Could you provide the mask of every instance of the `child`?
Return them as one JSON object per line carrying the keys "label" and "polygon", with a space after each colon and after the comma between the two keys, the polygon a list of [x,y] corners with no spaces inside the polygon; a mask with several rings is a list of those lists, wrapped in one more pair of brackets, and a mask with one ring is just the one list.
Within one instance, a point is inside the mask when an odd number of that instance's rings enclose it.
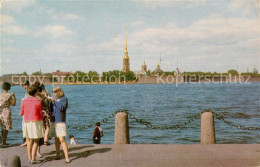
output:
{"label": "child", "polygon": [[70,143],[72,145],[76,145],[76,140],[74,136],[73,135],[69,135]]}
{"label": "child", "polygon": [[96,127],[93,134],[93,143],[96,144],[100,144],[101,142],[101,137],[103,137],[103,131],[101,127],[100,126],[100,122],[97,122],[96,125]]}

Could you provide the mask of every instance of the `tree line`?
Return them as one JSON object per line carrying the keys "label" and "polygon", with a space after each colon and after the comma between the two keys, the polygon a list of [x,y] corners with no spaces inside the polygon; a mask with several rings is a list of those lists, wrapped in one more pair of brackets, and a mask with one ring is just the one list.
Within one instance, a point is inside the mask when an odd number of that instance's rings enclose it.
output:
{"label": "tree line", "polygon": [[[137,81],[138,79],[138,75],[137,77],[133,71],[132,71],[125,73],[119,70],[111,70],[113,71],[102,72],[102,74],[100,74],[96,71],[91,71],[87,72],[79,71],[74,72],[72,76],[68,75],[64,77],[66,81],[75,82],[122,82]],[[195,72],[184,72],[183,71],[182,76],[197,76],[195,77],[202,76],[212,77],[215,76],[224,76],[228,75],[235,76],[242,75],[253,76],[260,76],[257,71],[242,73],[239,74],[237,70],[231,69],[224,73],[214,72],[203,72],[199,71]],[[54,76],[53,75],[52,73],[42,73],[39,71],[37,71],[30,74],[36,76],[43,75],[49,77],[50,79]],[[24,73],[16,74],[7,74],[2,76],[5,76],[17,75],[20,76],[29,76],[27,72],[22,72]],[[170,75],[174,75],[175,71],[165,71],[162,73],[166,76]],[[154,75],[151,71],[152,70],[148,70],[145,75],[149,76]]]}

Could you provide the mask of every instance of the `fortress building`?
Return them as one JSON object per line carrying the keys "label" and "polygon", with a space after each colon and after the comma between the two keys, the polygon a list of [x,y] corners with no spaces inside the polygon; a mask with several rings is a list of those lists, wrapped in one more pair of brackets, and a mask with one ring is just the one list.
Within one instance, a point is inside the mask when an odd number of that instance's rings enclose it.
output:
{"label": "fortress building", "polygon": [[146,73],[147,71],[147,65],[145,64],[145,60],[143,66],[142,64],[142,68],[141,72]]}
{"label": "fortress building", "polygon": [[130,72],[130,61],[129,63],[130,59],[128,55],[127,44],[127,34],[125,31],[125,51],[123,59],[123,65],[122,72]]}
{"label": "fortress building", "polygon": [[158,61],[157,67],[153,72],[154,75],[159,75],[163,74],[163,70],[161,70],[159,63]]}

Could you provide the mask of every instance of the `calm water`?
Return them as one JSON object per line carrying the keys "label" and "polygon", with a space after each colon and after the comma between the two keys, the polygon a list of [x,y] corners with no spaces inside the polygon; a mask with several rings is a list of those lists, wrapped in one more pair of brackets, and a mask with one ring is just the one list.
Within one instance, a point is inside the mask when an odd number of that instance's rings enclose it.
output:
{"label": "calm water", "polygon": [[[174,84],[150,84],[118,85],[84,85],[80,86],[74,85],[70,85],[62,86],[69,101],[69,107],[67,111],[67,124],[72,125],[88,125],[100,121],[112,113],[119,109],[127,109],[137,117],[150,122],[155,125],[174,125],[182,123],[198,112],[209,108],[216,112],[223,114],[227,120],[246,126],[255,126],[260,127],[260,83],[251,83],[249,84],[180,84],[176,87]],[[174,130],[153,130],[141,125],[130,119],[130,139],[131,143],[158,143],[181,144],[195,144],[199,143],[200,137],[200,120],[198,119],[193,122],[185,128]],[[215,121],[216,137],[217,143],[260,143],[260,131],[248,131],[235,129],[217,120]],[[20,86],[16,86],[11,88],[11,92],[15,92],[17,99],[17,105],[12,107],[13,117],[13,130],[9,132],[8,143],[13,144],[17,144],[22,142],[22,119],[19,115],[20,105],[20,100],[25,94],[24,89]],[[73,134],[77,139],[79,143],[92,143],[93,128],[85,130],[69,130],[69,134]],[[114,133],[114,118],[101,126],[104,130],[105,135],[102,139],[102,143],[113,143]],[[52,86],[48,85],[46,88],[51,93]]]}

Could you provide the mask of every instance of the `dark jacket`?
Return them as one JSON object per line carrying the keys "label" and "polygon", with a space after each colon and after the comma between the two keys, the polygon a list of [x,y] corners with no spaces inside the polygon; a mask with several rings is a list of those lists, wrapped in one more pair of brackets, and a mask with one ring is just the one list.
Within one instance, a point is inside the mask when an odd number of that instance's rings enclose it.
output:
{"label": "dark jacket", "polygon": [[98,127],[96,127],[93,134],[93,142],[96,144],[100,144],[101,139],[100,132]]}
{"label": "dark jacket", "polygon": [[66,112],[68,105],[68,100],[65,96],[63,97],[53,104],[53,115],[55,118],[55,123],[65,123],[66,121]]}

